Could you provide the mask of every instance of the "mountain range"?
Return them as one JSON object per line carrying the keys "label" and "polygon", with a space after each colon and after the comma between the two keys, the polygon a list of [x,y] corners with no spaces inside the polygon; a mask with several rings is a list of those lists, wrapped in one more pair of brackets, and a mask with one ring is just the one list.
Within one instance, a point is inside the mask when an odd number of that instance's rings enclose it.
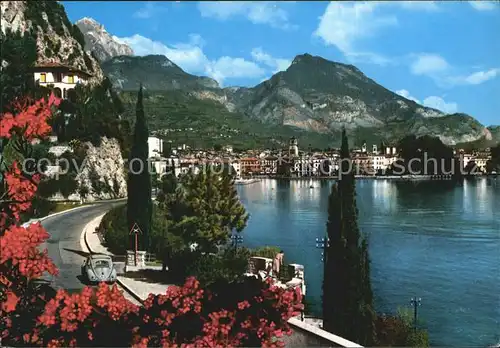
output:
{"label": "mountain range", "polygon": [[[356,144],[364,141],[375,144],[385,141],[394,142],[408,134],[437,136],[447,145],[470,143],[489,145],[500,141],[500,127],[485,127],[473,117],[462,113],[446,114],[438,110],[426,107],[405,98],[385,88],[365,75],[355,66],[331,61],[305,53],[296,56],[289,67],[254,87],[220,87],[217,81],[208,77],[192,75],[186,72],[167,57],[158,55],[134,56],[131,48],[115,40],[102,25],[90,18],[83,18],[74,24],[70,23],[62,5],[55,1],[2,1],[2,32],[5,25],[15,30],[34,26],[38,31],[39,60],[50,58],[91,70],[97,80],[107,75],[131,108],[126,114],[133,119],[133,98],[141,83],[147,92],[146,100],[154,114],[151,121],[155,130],[191,128],[195,138],[203,131],[208,138],[203,122],[209,123],[216,134],[217,129],[235,129],[246,124],[241,131],[251,137],[263,138],[270,137],[270,143],[282,144],[290,134],[299,136],[302,144],[312,144],[325,147],[338,145],[338,133],[345,126]],[[218,134],[219,142],[233,142],[234,138],[228,138],[227,134]],[[274,130],[275,134],[269,134],[268,129]]]}
{"label": "mountain range", "polygon": [[114,57],[102,64],[103,73],[111,79],[116,88],[125,91],[137,91],[141,82],[152,93],[160,93],[175,90],[197,99],[214,101],[223,105],[227,111],[240,114],[264,124],[295,127],[310,132],[325,134],[336,134],[345,126],[360,141],[364,140],[377,144],[382,140],[395,141],[408,134],[437,136],[447,145],[472,142],[494,140],[491,131],[472,117],[463,113],[446,114],[438,110],[422,106],[385,88],[366,76],[354,66],[329,61],[323,58],[307,54],[297,55],[286,71],[279,72],[267,80],[252,88],[240,87],[221,88],[215,80],[186,73],[181,68],[164,56],[154,55],[140,57],[120,56]]}

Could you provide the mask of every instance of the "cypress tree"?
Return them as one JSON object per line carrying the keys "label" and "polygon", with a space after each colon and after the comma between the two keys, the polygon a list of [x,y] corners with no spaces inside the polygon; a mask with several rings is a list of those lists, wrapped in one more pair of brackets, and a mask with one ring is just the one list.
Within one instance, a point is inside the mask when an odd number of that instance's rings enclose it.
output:
{"label": "cypress tree", "polygon": [[[143,234],[139,238],[139,250],[148,250],[149,234],[152,216],[151,183],[149,171],[148,154],[148,136],[149,134],[143,107],[143,93],[141,84],[138,94],[136,110],[136,118],[132,148],[131,149],[129,159],[129,169],[127,185],[128,194],[127,205],[127,222],[130,230],[136,222]],[[131,234],[131,246],[134,247],[134,236]]]}
{"label": "cypress tree", "polygon": [[354,173],[351,169],[351,164],[347,136],[344,128],[342,135],[342,145],[340,154],[342,175],[332,187],[329,202],[327,229],[328,242],[325,248],[324,265],[323,298],[323,325],[324,329],[348,339],[364,345],[371,345],[375,343],[375,334],[374,330],[375,314],[372,308],[373,295],[371,289],[368,248],[367,240],[361,235],[357,222],[358,211],[356,204],[355,181]]}

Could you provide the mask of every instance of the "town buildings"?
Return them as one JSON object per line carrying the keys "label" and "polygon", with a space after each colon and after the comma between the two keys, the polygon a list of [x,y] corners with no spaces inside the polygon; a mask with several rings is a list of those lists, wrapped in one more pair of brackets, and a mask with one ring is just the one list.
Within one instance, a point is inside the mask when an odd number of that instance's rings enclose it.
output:
{"label": "town buildings", "polygon": [[[171,170],[177,176],[206,165],[231,165],[231,169],[236,178],[269,177],[306,178],[334,177],[338,175],[340,164],[339,150],[334,150],[321,152],[301,151],[297,139],[293,138],[289,140],[288,147],[282,150],[266,150],[262,151],[250,150],[243,153],[234,153],[231,146],[224,146],[221,151],[201,150],[194,150],[184,145],[178,146],[168,157],[156,156],[163,153],[164,143],[161,139],[151,136],[148,140],[150,157],[157,173],[161,174]],[[395,162],[399,159],[397,146],[383,144],[379,146],[373,144],[370,149],[365,143],[360,149],[353,149],[351,154],[352,168],[356,175],[370,176],[383,175],[392,168]],[[479,169],[484,171],[490,157],[487,152],[468,154],[458,150],[456,157],[462,156],[464,168],[473,160]]]}

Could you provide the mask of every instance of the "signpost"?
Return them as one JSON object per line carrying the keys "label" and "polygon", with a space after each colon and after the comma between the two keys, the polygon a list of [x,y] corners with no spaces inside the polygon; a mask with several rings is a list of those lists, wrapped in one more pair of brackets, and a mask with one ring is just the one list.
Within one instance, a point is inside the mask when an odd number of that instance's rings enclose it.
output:
{"label": "signpost", "polygon": [[137,258],[138,248],[138,234],[142,234],[142,232],[137,223],[134,223],[131,230],[130,229],[129,235],[133,234],[135,235],[134,240],[135,238],[134,256],[135,262],[135,266],[137,266],[138,262]]}

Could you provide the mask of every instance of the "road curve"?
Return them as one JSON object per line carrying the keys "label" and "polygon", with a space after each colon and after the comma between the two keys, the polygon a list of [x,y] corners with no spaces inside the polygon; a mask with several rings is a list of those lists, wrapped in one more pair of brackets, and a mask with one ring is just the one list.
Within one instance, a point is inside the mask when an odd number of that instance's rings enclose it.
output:
{"label": "road curve", "polygon": [[57,288],[63,288],[69,291],[76,291],[84,287],[80,275],[82,262],[88,254],[87,250],[83,250],[80,241],[81,234],[84,228],[91,220],[116,206],[126,203],[126,199],[118,201],[102,202],[96,202],[96,204],[71,211],[52,217],[46,219],[41,222],[42,226],[48,231],[50,238],[42,247],[47,249],[49,255],[59,270],[59,275],[55,277],[45,278],[51,281],[53,287]]}

